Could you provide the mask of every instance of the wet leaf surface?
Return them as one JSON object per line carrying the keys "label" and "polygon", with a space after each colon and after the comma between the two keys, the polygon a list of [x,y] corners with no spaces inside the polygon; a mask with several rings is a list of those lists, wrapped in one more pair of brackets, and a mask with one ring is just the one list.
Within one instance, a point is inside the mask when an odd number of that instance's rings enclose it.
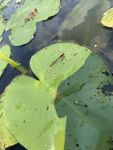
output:
{"label": "wet leaf surface", "polygon": [[75,44],[69,43],[60,44],[62,43],[52,45],[44,49],[32,57],[31,62],[31,67],[33,72],[39,77],[40,81],[26,76],[20,76],[15,79],[7,89],[3,97],[4,103],[3,111],[10,130],[21,144],[25,146],[28,149],[35,150],[37,147],[42,150],[45,149],[52,149],[59,150],[65,149],[78,150],[79,148],[83,150],[106,150],[112,147],[113,117],[112,119],[113,107],[113,101],[112,90],[110,95],[106,95],[103,89],[103,87],[110,84],[113,85],[112,77],[102,59],[98,56],[86,48]]}
{"label": "wet leaf surface", "polygon": [[36,30],[36,23],[41,21],[46,20],[50,17],[53,16],[58,13],[58,12],[60,8],[60,0],[47,0],[41,1],[33,0],[35,1],[28,0],[26,1],[24,1],[23,5],[19,8],[18,8],[16,12],[11,18],[8,23],[6,27],[6,30],[11,30],[11,34],[9,38],[12,44],[16,46],[18,46],[23,45],[27,43],[32,39],[33,39],[34,34]]}

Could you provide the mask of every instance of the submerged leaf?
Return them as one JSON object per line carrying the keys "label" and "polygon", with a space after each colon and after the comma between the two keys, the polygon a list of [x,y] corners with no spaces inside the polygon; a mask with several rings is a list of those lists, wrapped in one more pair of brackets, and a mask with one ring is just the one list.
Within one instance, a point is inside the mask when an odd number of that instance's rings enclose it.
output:
{"label": "submerged leaf", "polygon": [[21,7],[17,9],[16,14],[13,15],[9,21],[7,25],[6,30],[11,30],[10,40],[13,45],[17,46],[25,44],[29,42],[33,37],[36,30],[36,23],[47,19],[51,16],[55,15],[59,11],[60,7],[60,0],[45,0],[41,1],[33,0],[35,1],[28,0],[26,1],[25,1]]}
{"label": "submerged leaf", "polygon": [[112,77],[103,61],[100,57],[93,53],[87,48],[70,43],[58,43],[50,46],[44,49],[32,57],[31,64],[32,71],[39,77],[40,81],[24,75],[16,78],[7,89],[3,98],[4,102],[3,106],[3,110],[8,127],[20,143],[30,150],[36,150],[37,148],[40,150],[61,150],[66,149],[79,150],[77,149],[86,150],[106,150],[112,148],[113,119],[112,115],[113,113],[113,100],[112,91],[104,90],[109,87],[109,84],[113,84]]}

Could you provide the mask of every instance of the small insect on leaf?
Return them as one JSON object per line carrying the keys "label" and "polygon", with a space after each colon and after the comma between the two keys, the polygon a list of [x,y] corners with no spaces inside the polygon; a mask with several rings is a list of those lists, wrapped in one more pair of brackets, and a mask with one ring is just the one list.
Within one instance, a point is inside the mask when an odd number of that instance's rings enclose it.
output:
{"label": "small insect on leaf", "polygon": [[27,17],[25,18],[25,22],[35,19],[33,18],[37,15],[38,11],[36,8],[34,9],[33,10],[33,11],[29,13]]}
{"label": "small insect on leaf", "polygon": [[65,54],[63,52],[59,57],[50,64],[50,67],[54,65],[54,64],[58,62],[59,58],[62,62],[65,57]]}
{"label": "small insect on leaf", "polygon": [[103,15],[102,19],[101,20],[101,24],[106,27],[113,28],[113,8],[110,8],[110,9],[106,11]]}

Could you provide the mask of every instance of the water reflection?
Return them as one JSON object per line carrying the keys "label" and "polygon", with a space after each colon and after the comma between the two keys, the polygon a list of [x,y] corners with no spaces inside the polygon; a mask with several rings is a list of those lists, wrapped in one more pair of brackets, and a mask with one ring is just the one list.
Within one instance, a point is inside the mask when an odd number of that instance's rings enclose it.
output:
{"label": "water reflection", "polygon": [[[96,51],[101,51],[102,53],[102,48],[108,45],[107,44],[107,43],[110,38],[110,35],[112,35],[112,30],[108,30],[105,28],[100,24],[100,20],[102,15],[105,10],[109,9],[110,5],[110,3],[109,2],[104,0],[100,1],[96,0],[97,1],[90,0],[86,0],[88,1],[82,1],[76,6],[75,7],[63,23],[61,27],[61,29],[59,33],[59,37],[63,40],[68,41],[74,41],[82,45],[83,45],[87,46]],[[97,47],[94,46],[97,45]],[[99,47],[98,49],[96,48]],[[82,19],[79,19],[80,18]]]}

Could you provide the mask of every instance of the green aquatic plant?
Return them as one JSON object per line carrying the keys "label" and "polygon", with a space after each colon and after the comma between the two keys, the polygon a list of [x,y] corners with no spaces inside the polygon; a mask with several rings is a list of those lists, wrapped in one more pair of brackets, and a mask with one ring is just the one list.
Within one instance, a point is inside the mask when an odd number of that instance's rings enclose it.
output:
{"label": "green aquatic plant", "polygon": [[60,6],[60,0],[45,0],[41,1],[33,0],[35,1],[27,0],[22,4],[23,5],[19,8],[18,8],[16,12],[11,18],[6,26],[6,31],[10,30],[11,31],[11,35],[9,37],[10,40],[13,45],[17,46],[22,45],[27,43],[32,39],[33,39],[34,34],[36,30],[36,23],[39,22],[46,20],[50,17],[53,16],[59,12]]}
{"label": "green aquatic plant", "polygon": [[19,64],[21,63],[18,63],[15,61],[7,57],[1,53],[0,54],[0,58],[5,61],[5,62],[9,64],[14,68],[15,68],[23,74],[26,74],[27,72],[27,71],[24,67]]}
{"label": "green aquatic plant", "polygon": [[[7,147],[14,145],[16,142],[16,140],[12,135],[7,128],[7,126],[4,120],[2,108],[2,102],[0,99],[0,150],[2,150],[6,148]],[[3,57],[7,58],[8,61],[10,54],[10,47],[6,45],[1,48],[0,49],[0,76],[2,75],[4,70],[6,67],[8,63],[8,62],[3,60]]]}
{"label": "green aquatic plant", "polygon": [[30,64],[31,68],[34,73],[39,79],[39,81],[31,77],[23,75],[16,77],[13,81],[8,87],[1,99],[3,103],[3,115],[7,124],[9,130],[20,143],[30,150],[37,150],[35,149],[44,150],[56,150],[71,149],[76,150],[80,149],[85,150],[106,150],[112,148],[113,120],[112,116],[113,112],[113,98],[112,91],[106,91],[105,88],[109,87],[109,84],[113,85],[113,79],[105,64],[101,58],[97,55],[93,53],[88,49],[84,47],[71,43],[57,43],[43,49],[32,57]]}
{"label": "green aquatic plant", "polygon": [[55,15],[59,12],[60,8],[60,0],[45,0],[41,1],[33,0],[34,1],[28,0],[20,1],[16,1],[17,4],[21,3],[21,6],[19,6],[14,14],[6,21],[4,17],[3,18],[6,6],[10,7],[9,2],[11,2],[10,0],[6,0],[4,1],[0,1],[0,43],[2,40],[2,35],[4,31],[10,31],[11,33],[9,36],[9,38],[12,44],[16,46],[24,45],[32,40],[36,31],[36,23],[46,20],[50,17]]}
{"label": "green aquatic plant", "polygon": [[[4,149],[13,145],[17,143],[16,139],[14,137],[7,128],[6,122],[5,122],[3,114],[2,105],[2,100],[0,100],[0,150],[4,150]],[[21,65],[10,58],[9,58],[11,53],[10,48],[8,45],[4,45],[4,46],[0,48],[0,77],[3,74],[4,70],[9,63],[13,68],[15,68],[21,72],[23,74],[27,73],[27,70],[22,67]],[[1,95],[0,98],[2,97]]]}
{"label": "green aquatic plant", "polygon": [[[4,149],[13,145],[17,143],[16,139],[14,137],[7,128],[6,122],[5,122],[3,114],[2,105],[2,100],[0,100],[0,150],[4,150]],[[11,53],[10,48],[8,45],[4,45],[4,46],[0,48],[0,77],[3,74],[4,70],[9,63],[13,68],[15,68],[23,74],[26,74],[27,72],[27,70],[21,66],[21,65],[10,58],[9,58]],[[2,97],[1,95],[0,98]]]}
{"label": "green aquatic plant", "polygon": [[8,64],[9,64],[14,68],[15,68],[23,74],[26,74],[27,72],[27,71],[23,66],[22,67],[20,63],[18,63],[12,59],[10,57],[9,59],[10,53],[10,48],[7,44],[6,46],[3,46],[0,50],[0,61],[1,65],[0,70],[0,74],[1,76],[3,72],[7,65]]}

